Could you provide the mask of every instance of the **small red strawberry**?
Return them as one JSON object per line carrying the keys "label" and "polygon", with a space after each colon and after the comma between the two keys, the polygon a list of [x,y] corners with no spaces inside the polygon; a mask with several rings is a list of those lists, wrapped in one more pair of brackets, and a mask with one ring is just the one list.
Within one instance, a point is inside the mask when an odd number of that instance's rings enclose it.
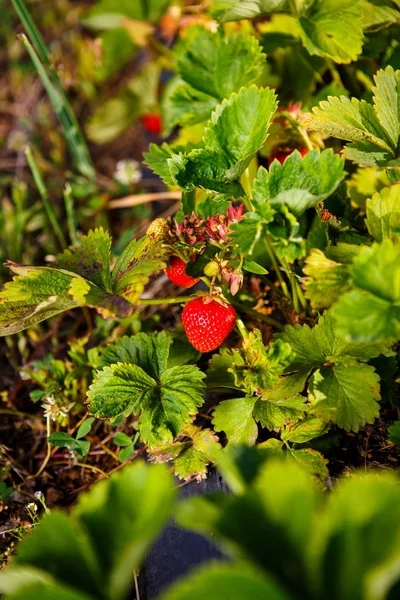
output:
{"label": "small red strawberry", "polygon": [[183,260],[176,256],[172,256],[169,263],[169,267],[165,271],[166,274],[171,281],[177,285],[184,288],[190,288],[198,282],[200,278],[193,278],[185,273],[186,264]]}
{"label": "small red strawberry", "polygon": [[157,135],[161,133],[163,127],[160,115],[156,113],[153,113],[142,116],[140,120],[142,124],[148,132]]}
{"label": "small red strawberry", "polygon": [[182,320],[186,334],[190,343],[201,352],[209,352],[219,347],[232,330],[235,324],[236,317],[236,313],[234,309],[231,305],[224,305],[216,301],[210,296],[203,296],[187,302],[182,314]]}

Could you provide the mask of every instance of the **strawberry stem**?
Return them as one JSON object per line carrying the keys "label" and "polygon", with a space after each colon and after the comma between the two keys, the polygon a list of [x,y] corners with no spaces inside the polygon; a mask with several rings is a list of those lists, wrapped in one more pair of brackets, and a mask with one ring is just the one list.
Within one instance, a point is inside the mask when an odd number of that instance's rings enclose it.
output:
{"label": "strawberry stem", "polygon": [[280,268],[278,263],[273,249],[270,242],[268,234],[263,240],[267,251],[271,260],[274,269],[284,294],[288,298],[290,298],[290,293],[281,273]]}
{"label": "strawberry stem", "polygon": [[192,300],[200,295],[206,295],[203,293],[199,294],[195,294],[190,296],[170,297],[166,298],[146,299],[140,299],[138,303],[140,305],[158,305],[169,304],[182,303],[186,303]]}
{"label": "strawberry stem", "polygon": [[241,303],[236,301],[231,301],[232,305],[236,308],[250,316],[251,316],[267,324],[272,326],[281,331],[284,329],[284,325],[272,317],[263,314],[253,309],[248,308],[248,307]]}
{"label": "strawberry stem", "polygon": [[236,324],[239,331],[243,339],[244,339],[248,336],[248,332],[242,320],[238,317],[236,319]]}

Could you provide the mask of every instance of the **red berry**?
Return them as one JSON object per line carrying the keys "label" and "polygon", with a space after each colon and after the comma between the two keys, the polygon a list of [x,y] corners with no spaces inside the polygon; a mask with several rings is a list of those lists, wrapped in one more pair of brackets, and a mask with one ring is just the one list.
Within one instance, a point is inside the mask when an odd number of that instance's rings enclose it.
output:
{"label": "red berry", "polygon": [[204,296],[192,300],[187,303],[182,314],[182,320],[186,334],[190,343],[198,350],[202,352],[209,352],[219,347],[232,330],[235,324],[236,317],[236,313],[234,309],[231,305],[226,306],[214,300],[209,296]]}
{"label": "red berry", "polygon": [[147,131],[156,135],[160,134],[162,130],[162,123],[160,115],[156,113],[152,114],[148,114],[141,117],[140,121]]}
{"label": "red berry", "polygon": [[165,273],[172,282],[181,287],[186,288],[190,288],[198,282],[200,278],[193,278],[190,276],[185,274],[186,263],[177,256],[174,256],[170,259],[169,268],[165,269]]}

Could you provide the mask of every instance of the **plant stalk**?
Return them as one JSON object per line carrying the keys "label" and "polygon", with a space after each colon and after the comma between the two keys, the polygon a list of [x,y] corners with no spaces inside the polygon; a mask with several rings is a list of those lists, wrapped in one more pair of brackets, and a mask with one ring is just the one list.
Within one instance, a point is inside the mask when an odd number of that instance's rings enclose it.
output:
{"label": "plant stalk", "polygon": [[71,242],[74,246],[78,244],[78,239],[75,218],[73,203],[72,192],[71,186],[67,183],[64,192],[64,196],[65,208],[66,212],[69,235]]}
{"label": "plant stalk", "polygon": [[33,156],[31,149],[28,146],[25,151],[25,154],[34,179],[36,185],[41,197],[49,220],[62,250],[66,247],[67,244],[62,231],[59,225],[58,219],[49,198],[48,192],[40,172]]}
{"label": "plant stalk", "polygon": [[169,304],[186,303],[200,296],[198,295],[187,296],[175,297],[164,298],[148,299],[140,299],[138,305],[158,305]]}
{"label": "plant stalk", "polygon": [[279,265],[276,259],[275,253],[269,240],[268,234],[264,239],[264,244],[270,258],[280,284],[283,292],[286,297],[289,298],[291,297],[287,286],[284,280],[280,270]]}

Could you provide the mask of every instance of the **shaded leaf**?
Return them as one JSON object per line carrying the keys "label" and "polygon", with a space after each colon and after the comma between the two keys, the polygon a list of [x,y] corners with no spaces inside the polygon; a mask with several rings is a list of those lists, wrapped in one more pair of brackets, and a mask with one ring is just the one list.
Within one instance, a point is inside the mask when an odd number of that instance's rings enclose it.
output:
{"label": "shaded leaf", "polygon": [[321,453],[316,450],[310,448],[296,449],[291,448],[289,451],[291,457],[295,459],[296,462],[313,476],[317,478],[321,484],[322,489],[325,489],[325,481],[329,474],[327,467],[328,461],[323,457]]}
{"label": "shaded leaf", "polygon": [[303,270],[307,277],[304,279],[305,293],[306,297],[310,300],[311,304],[314,308],[329,308],[346,292],[351,288],[349,266],[329,259],[321,250],[316,249],[312,249],[306,260],[306,264]]}
{"label": "shaded leaf", "polygon": [[396,445],[397,448],[400,448],[400,421],[396,421],[388,430],[389,434],[389,439],[392,443]]}
{"label": "shaded leaf", "polygon": [[[78,520],[89,539],[98,559],[102,575],[99,579],[101,590],[97,597],[108,597],[117,600],[125,599],[131,587],[133,570],[138,568],[151,546],[171,515],[176,495],[176,489],[173,484],[171,476],[166,468],[160,465],[150,467],[143,462],[138,462],[125,468],[108,480],[97,483],[88,494],[81,494],[77,505],[73,510],[73,516]],[[76,573],[72,570],[69,577],[74,577]]]}
{"label": "shaded leaf", "polygon": [[260,600],[288,600],[292,598],[282,587],[267,576],[264,572],[246,564],[235,563],[231,565],[220,563],[214,564],[212,563],[197,570],[184,580],[177,583],[163,596],[163,600],[202,600],[206,598],[210,600],[220,600],[224,595],[231,600],[241,600],[245,599]]}
{"label": "shaded leaf", "polygon": [[254,445],[258,435],[258,429],[253,414],[254,406],[258,398],[246,396],[242,398],[237,398],[220,402],[213,412],[213,423],[214,427],[217,432],[224,431],[230,443]]}
{"label": "shaded leaf", "polygon": [[235,355],[235,359],[230,368],[234,375],[236,385],[247,390],[250,393],[262,394],[263,390],[271,389],[276,383],[279,377],[290,363],[292,358],[292,353],[289,344],[285,343],[280,340],[273,342],[267,350],[262,340],[262,333],[258,330],[254,330],[244,338],[241,356]]}
{"label": "shaded leaf", "polygon": [[323,419],[311,416],[287,428],[281,433],[282,439],[287,440],[293,443],[305,443],[324,434],[329,428],[329,422]]}
{"label": "shaded leaf", "polygon": [[213,461],[216,449],[220,448],[217,436],[209,429],[202,429],[194,425],[190,425],[183,430],[181,435],[185,438],[185,441],[164,444],[157,447],[150,452],[150,459],[154,462],[163,462],[174,460],[174,471],[179,478],[186,480],[193,477],[198,481],[207,477],[207,465]]}
{"label": "shaded leaf", "polygon": [[374,368],[365,364],[354,363],[346,365],[340,365],[332,367],[323,367],[315,372],[311,379],[309,387],[309,399],[314,413],[327,421],[331,421],[347,431],[357,431],[367,423],[373,423],[379,414],[380,387],[379,383],[380,379]]}
{"label": "shaded leaf", "polygon": [[29,566],[41,569],[45,565],[47,574],[53,577],[62,584],[72,584],[74,588],[81,591],[89,596],[101,595],[101,583],[102,579],[100,565],[89,540],[73,520],[69,519],[67,515],[58,510],[52,510],[51,514],[45,515],[40,523],[40,527],[35,528],[19,547],[19,551],[15,561],[16,567]]}
{"label": "shaded leaf", "polygon": [[308,409],[305,396],[300,395],[291,398],[272,401],[260,399],[256,402],[254,409],[254,418],[264,427],[270,430],[278,429],[282,428],[285,424],[294,423],[303,418]]}
{"label": "shaded leaf", "polygon": [[390,239],[395,243],[400,242],[400,185],[395,185],[390,187],[382,189],[381,192],[376,192],[371,198],[366,201],[366,210],[367,214],[366,223],[369,232],[379,244],[385,239]]}
{"label": "shaded leaf", "polygon": [[[400,309],[398,305],[400,300],[400,246],[396,245],[389,239],[385,239],[381,244],[374,244],[370,247],[363,247],[354,261],[351,270],[353,284],[356,289],[345,294],[333,310],[333,314],[337,321],[337,327],[341,334],[355,340],[376,341],[387,340],[388,343],[400,336]],[[386,275],[390,273],[390,278]]]}
{"label": "shaded leaf", "polygon": [[132,240],[117,260],[112,273],[112,284],[114,292],[132,303],[137,302],[144,289],[151,275],[161,270],[167,266],[167,262],[170,251],[162,243],[159,238],[149,236],[145,236],[137,240]]}
{"label": "shaded leaf", "polygon": [[110,261],[111,239],[108,233],[103,230],[103,227],[95,230],[90,230],[89,233],[81,238],[79,245],[70,247],[64,251],[64,253],[57,256],[56,261],[61,268],[77,274],[85,278],[106,291],[111,292]]}

